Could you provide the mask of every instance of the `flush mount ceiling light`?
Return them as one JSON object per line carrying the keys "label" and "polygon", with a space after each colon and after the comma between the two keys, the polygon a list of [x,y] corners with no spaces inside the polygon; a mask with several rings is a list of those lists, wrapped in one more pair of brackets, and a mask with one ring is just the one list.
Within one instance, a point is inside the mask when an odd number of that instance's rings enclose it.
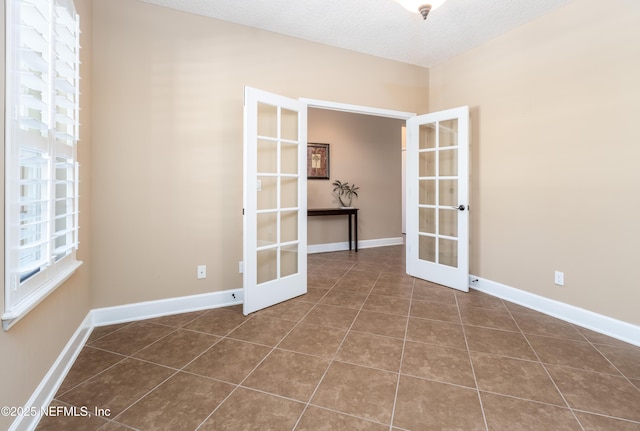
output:
{"label": "flush mount ceiling light", "polygon": [[411,12],[419,12],[422,16],[425,21],[429,13],[429,12],[437,8],[443,4],[447,0],[395,0],[400,4],[406,9]]}

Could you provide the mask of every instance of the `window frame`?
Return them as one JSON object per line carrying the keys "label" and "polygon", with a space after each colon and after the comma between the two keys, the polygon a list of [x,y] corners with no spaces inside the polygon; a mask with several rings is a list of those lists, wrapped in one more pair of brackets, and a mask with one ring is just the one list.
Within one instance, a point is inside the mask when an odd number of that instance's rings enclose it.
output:
{"label": "window frame", "polygon": [[5,126],[5,290],[2,320],[3,327],[6,331],[67,280],[83,262],[77,260],[79,217],[79,166],[77,160],[77,145],[79,138],[79,51],[79,18],[72,0],[7,0],[6,5]]}

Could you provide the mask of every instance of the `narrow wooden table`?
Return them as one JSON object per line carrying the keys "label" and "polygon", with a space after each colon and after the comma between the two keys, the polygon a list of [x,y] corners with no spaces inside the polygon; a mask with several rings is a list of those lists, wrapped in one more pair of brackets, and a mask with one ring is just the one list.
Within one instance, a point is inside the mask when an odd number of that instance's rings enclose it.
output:
{"label": "narrow wooden table", "polygon": [[[347,215],[348,221],[348,236],[349,250],[352,250],[352,232],[353,232],[355,247],[355,252],[358,252],[358,208],[321,208],[317,209],[308,209],[308,216],[319,216],[342,215]],[[356,229],[352,229],[352,214],[353,216],[353,225]]]}

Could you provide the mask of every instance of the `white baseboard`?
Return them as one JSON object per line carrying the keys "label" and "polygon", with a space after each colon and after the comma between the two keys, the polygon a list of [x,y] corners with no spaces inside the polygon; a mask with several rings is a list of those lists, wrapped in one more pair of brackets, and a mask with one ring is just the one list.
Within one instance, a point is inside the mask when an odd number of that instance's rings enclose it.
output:
{"label": "white baseboard", "polygon": [[492,295],[560,319],[640,347],[640,326],[625,322],[565,303],[531,293],[496,282],[471,275],[469,279],[469,286],[473,289]]}
{"label": "white baseboard", "polygon": [[86,342],[93,328],[91,323],[90,311],[63,349],[54,363],[36,389],[25,405],[24,410],[30,412],[37,412],[37,414],[33,414],[18,416],[9,428],[10,431],[27,430],[34,430],[42,416],[43,409],[47,408],[55,395],[67,374]]}
{"label": "white baseboard", "polygon": [[160,300],[148,301],[117,306],[101,308],[91,310],[92,324],[95,327],[159,317],[169,315],[203,310],[235,305],[243,303],[243,288],[235,289],[188,296],[169,298]]}
{"label": "white baseboard", "polygon": [[26,404],[24,409],[29,412],[36,411],[40,414],[19,416],[14,421],[9,429],[11,431],[34,430],[42,417],[41,412],[48,407],[67,374],[90,335],[94,327],[140,320],[169,315],[235,305],[243,303],[243,289],[233,289],[229,290],[196,295],[164,299],[96,309],[91,310],[80,325]]}
{"label": "white baseboard", "polygon": [[[345,241],[345,242],[322,244],[307,244],[307,253],[311,254],[328,252],[343,251],[349,250],[349,243]],[[396,238],[385,238],[370,240],[364,240],[358,241],[358,248],[361,249],[397,245],[403,245],[404,243],[403,237],[398,237]]]}

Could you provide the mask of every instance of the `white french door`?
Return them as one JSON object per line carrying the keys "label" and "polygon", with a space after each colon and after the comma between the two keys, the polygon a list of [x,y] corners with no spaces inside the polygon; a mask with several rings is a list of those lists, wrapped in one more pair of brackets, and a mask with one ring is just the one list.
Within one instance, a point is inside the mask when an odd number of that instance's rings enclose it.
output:
{"label": "white french door", "polygon": [[469,232],[469,111],[467,106],[418,116],[407,120],[406,178],[407,196],[406,270],[409,275],[468,292],[469,260],[468,256]]}
{"label": "white french door", "polygon": [[307,239],[306,235],[307,213],[306,154],[307,108],[306,103],[245,86],[244,127],[244,212],[243,221],[244,297],[243,314],[248,314],[305,293],[307,289]]}

